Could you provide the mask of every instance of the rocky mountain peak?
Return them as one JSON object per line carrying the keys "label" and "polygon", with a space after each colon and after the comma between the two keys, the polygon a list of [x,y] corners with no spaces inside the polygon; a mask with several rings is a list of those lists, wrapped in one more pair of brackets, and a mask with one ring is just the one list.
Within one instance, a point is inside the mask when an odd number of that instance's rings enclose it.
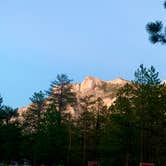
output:
{"label": "rocky mountain peak", "polygon": [[[109,81],[105,81],[95,77],[89,76],[88,76],[80,83],[76,83],[72,84],[72,91],[75,92],[78,99],[83,97],[87,95],[93,95],[95,99],[99,97],[103,99],[105,105],[110,106],[116,99],[116,95],[119,88],[124,86],[127,82],[128,83],[130,82],[121,78],[117,78],[114,80]],[[28,106],[19,109],[19,113],[20,115],[26,111],[28,107]],[[73,114],[72,112],[75,110],[71,107],[67,109],[67,110]]]}
{"label": "rocky mountain peak", "polygon": [[93,76],[90,76],[86,77],[83,81],[80,86],[80,91],[84,91],[85,92],[86,91],[93,90],[96,88],[94,87],[99,87],[103,85],[104,81],[103,81],[98,78],[92,77]]}
{"label": "rocky mountain peak", "polygon": [[166,84],[166,80],[164,80],[163,79],[162,84]]}

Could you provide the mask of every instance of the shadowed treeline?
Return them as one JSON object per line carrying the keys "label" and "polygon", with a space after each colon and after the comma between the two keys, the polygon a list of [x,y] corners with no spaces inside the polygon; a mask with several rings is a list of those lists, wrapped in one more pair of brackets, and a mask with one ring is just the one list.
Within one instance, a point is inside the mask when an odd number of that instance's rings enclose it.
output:
{"label": "shadowed treeline", "polygon": [[[32,103],[25,112],[21,116],[23,117],[18,117],[17,110],[3,104],[3,99],[0,98],[0,161],[7,164],[11,161],[18,161],[21,165],[25,159],[29,161],[31,165],[47,165],[83,166],[87,166],[88,161],[96,161],[102,166],[138,166],[140,162],[154,162],[158,166],[165,166],[166,146],[166,89],[165,85],[161,84],[158,74],[153,67],[146,68],[141,64],[135,73],[135,79],[130,83],[125,85],[118,91],[116,100],[111,107],[105,106],[101,98],[94,99],[94,96],[86,96],[78,100],[77,96],[72,90],[71,81],[68,76],[63,74],[57,76],[56,80],[52,82],[48,91],[44,92],[35,92],[30,99]],[[71,105],[78,116],[73,116],[66,109],[68,105]]]}

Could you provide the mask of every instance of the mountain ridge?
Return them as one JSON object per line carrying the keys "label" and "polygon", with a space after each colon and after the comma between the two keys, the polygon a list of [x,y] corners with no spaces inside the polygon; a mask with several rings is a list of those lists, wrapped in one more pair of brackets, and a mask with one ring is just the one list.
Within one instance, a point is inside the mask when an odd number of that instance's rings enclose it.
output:
{"label": "mountain ridge", "polygon": [[[119,77],[113,80],[108,80],[106,81],[96,77],[91,76],[87,76],[82,82],[78,83],[72,83],[72,91],[76,93],[76,95],[77,99],[82,98],[89,95],[93,95],[95,99],[96,98],[100,97],[104,102],[105,105],[109,107],[115,100],[116,98],[116,93],[117,93],[119,88],[124,86],[126,84],[131,82]],[[21,116],[27,110],[30,105],[22,107],[18,110],[18,112]],[[74,110],[73,108],[69,106],[68,108],[72,114],[74,114]]]}

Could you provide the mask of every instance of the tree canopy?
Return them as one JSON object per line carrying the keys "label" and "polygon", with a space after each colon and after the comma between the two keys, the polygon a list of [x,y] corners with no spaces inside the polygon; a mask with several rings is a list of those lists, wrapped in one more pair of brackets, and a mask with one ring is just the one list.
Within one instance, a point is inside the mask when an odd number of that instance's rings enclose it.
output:
{"label": "tree canopy", "polygon": [[[130,82],[118,89],[115,102],[109,107],[105,105],[103,100],[94,96],[86,95],[78,99],[72,89],[72,85],[70,79],[65,75],[58,75],[57,79],[51,84],[48,97],[43,91],[35,92],[30,98],[31,104],[23,114],[18,116],[17,110],[3,104],[3,98],[0,97],[0,159],[4,164],[8,164],[12,161],[17,161],[22,165],[24,161],[28,161],[32,165],[51,165],[76,166],[80,165],[87,166],[88,162],[92,161],[103,166],[108,166],[112,165],[117,166],[128,166],[139,165],[140,162],[153,162],[157,166],[165,166],[166,138],[166,88],[165,84],[161,84],[158,73],[153,66],[148,68],[141,64],[134,74],[134,79]],[[76,117],[66,111],[68,104],[72,106],[77,115]]]}

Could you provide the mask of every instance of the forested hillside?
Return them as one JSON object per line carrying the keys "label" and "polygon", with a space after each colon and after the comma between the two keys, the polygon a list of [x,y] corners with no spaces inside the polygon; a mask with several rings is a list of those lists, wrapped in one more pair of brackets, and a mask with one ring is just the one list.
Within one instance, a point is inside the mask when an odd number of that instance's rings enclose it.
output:
{"label": "forested hillside", "polygon": [[[153,162],[157,166],[165,166],[166,146],[166,85],[162,84],[154,67],[147,68],[141,65],[135,72],[133,81],[129,82],[121,79],[118,79],[112,82],[105,82],[95,78],[89,77],[81,84],[72,84],[72,80],[66,75],[62,74],[58,76],[51,84],[49,89],[44,92],[35,92],[30,99],[32,104],[21,113],[17,110],[3,104],[3,100],[1,97],[0,112],[0,138],[1,142],[0,149],[0,158],[1,162],[8,163],[13,160],[17,161],[21,164],[24,159],[28,160],[33,165],[53,165],[78,166],[80,165],[87,166],[88,161],[97,161],[102,166],[138,166],[140,162]],[[106,103],[106,98],[111,100],[114,99],[110,105]],[[67,111],[69,104],[74,112]]]}

